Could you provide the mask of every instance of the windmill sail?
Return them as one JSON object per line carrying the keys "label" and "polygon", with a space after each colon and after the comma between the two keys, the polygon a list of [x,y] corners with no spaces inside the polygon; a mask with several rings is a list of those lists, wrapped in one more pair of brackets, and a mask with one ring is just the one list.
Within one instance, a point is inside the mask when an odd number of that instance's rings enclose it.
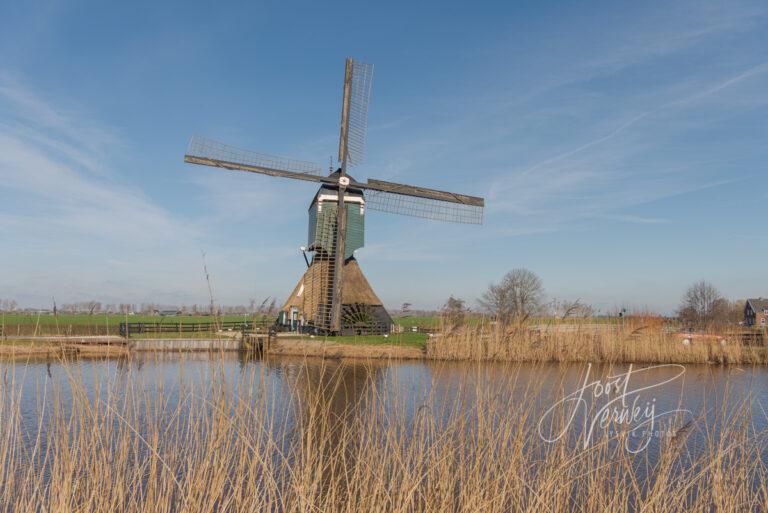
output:
{"label": "windmill sail", "polygon": [[367,136],[368,108],[371,96],[373,73],[373,65],[359,62],[348,59],[345,79],[339,151],[339,161],[344,162],[345,158],[348,165],[353,166],[361,164],[363,160]]}
{"label": "windmill sail", "polygon": [[264,154],[238,148],[198,136],[193,136],[184,158],[185,162],[257,173],[273,176],[318,182],[322,182],[324,178],[321,176],[322,168],[320,164]]}
{"label": "windmill sail", "polygon": [[468,224],[482,224],[484,207],[484,202],[483,198],[476,197],[384,181],[370,179],[364,185],[367,209],[448,222]]}

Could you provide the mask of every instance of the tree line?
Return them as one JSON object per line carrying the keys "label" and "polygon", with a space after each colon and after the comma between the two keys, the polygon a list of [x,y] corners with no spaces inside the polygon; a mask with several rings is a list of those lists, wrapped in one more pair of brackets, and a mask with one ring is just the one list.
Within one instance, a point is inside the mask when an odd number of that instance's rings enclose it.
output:
{"label": "tree line", "polygon": [[[532,317],[554,317],[561,318],[578,317],[587,318],[597,315],[595,308],[579,299],[573,300],[560,300],[556,298],[546,301],[545,291],[541,278],[530,269],[518,268],[506,273],[498,283],[492,283],[477,301],[480,311],[504,323],[523,322]],[[685,292],[675,313],[679,321],[686,326],[698,328],[715,325],[736,324],[742,320],[745,304],[744,300],[731,301],[726,298],[709,282],[702,280],[691,285]],[[450,324],[460,324],[470,311],[465,300],[451,296],[443,306],[441,312]],[[611,314],[620,317],[626,314],[626,309],[622,308]]]}

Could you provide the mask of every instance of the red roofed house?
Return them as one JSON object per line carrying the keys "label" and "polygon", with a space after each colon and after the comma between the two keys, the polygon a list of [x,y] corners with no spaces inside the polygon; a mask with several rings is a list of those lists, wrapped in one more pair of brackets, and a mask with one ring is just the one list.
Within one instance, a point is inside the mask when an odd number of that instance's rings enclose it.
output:
{"label": "red roofed house", "polygon": [[768,323],[768,299],[762,298],[758,298],[756,299],[748,299],[745,306],[744,313],[744,324],[748,326],[762,327],[765,328]]}

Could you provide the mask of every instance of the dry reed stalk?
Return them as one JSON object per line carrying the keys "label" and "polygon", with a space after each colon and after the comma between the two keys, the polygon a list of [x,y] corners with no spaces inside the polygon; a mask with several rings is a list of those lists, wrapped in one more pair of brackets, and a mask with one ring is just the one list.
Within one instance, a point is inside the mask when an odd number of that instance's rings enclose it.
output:
{"label": "dry reed stalk", "polygon": [[547,326],[520,326],[510,327],[487,321],[475,325],[463,327],[452,332],[434,337],[427,342],[426,355],[430,359],[455,360],[533,362],[597,362],[620,363],[672,363],[691,364],[698,363],[763,364],[768,363],[768,355],[763,347],[740,343],[738,335],[724,333],[725,342],[696,340],[685,346],[680,338],[663,331],[660,325],[630,322],[624,325],[574,324]]}
{"label": "dry reed stalk", "polygon": [[[264,372],[252,366],[235,378],[227,377],[223,367],[213,363],[202,380],[192,382],[181,371],[177,390],[166,391],[161,381],[152,382],[128,372],[111,381],[88,388],[81,369],[63,365],[69,374],[63,385],[47,384],[38,393],[37,425],[29,426],[21,407],[22,386],[6,374],[0,393],[0,462],[0,511],[82,511],[115,513],[153,511],[266,511],[525,512],[754,511],[765,507],[767,473],[762,461],[765,434],[752,432],[748,407],[723,410],[720,429],[707,431],[704,444],[695,454],[683,450],[680,440],[661,446],[657,461],[646,476],[637,471],[643,456],[632,456],[607,438],[598,439],[590,448],[541,442],[535,426],[542,410],[535,399],[545,383],[522,382],[518,367],[511,365],[490,377],[486,367],[469,365],[450,391],[440,390],[432,383],[424,383],[420,406],[414,409],[406,394],[384,378],[385,366],[328,362],[319,366],[277,363],[284,377],[283,388],[274,386]],[[522,389],[522,397],[501,392]],[[443,372],[437,363],[433,373]]]}

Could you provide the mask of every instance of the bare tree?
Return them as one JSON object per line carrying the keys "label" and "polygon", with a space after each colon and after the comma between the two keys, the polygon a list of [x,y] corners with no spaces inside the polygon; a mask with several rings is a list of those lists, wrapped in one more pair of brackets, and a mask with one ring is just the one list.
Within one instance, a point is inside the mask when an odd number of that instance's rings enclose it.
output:
{"label": "bare tree", "polygon": [[733,307],[730,304],[711,283],[702,280],[692,285],[688,288],[681,301],[678,311],[678,315],[683,322],[692,326],[705,326],[712,323],[727,322]]}
{"label": "bare tree", "polygon": [[730,311],[728,321],[733,324],[737,324],[744,319],[744,311],[746,304],[746,300],[742,299],[731,302],[730,307]]}
{"label": "bare tree", "polygon": [[18,305],[16,301],[12,299],[2,299],[0,302],[0,310],[7,312],[12,312],[16,310]]}
{"label": "bare tree", "polygon": [[260,304],[257,309],[257,312],[262,315],[266,314],[266,310],[268,307],[268,302],[271,298],[268,295]]}
{"label": "bare tree", "polygon": [[503,322],[508,322],[512,320],[522,320],[540,311],[544,295],[543,286],[540,278],[533,272],[524,268],[517,268],[506,274],[498,284],[491,284],[488,289],[478,301],[482,308]]}
{"label": "bare tree", "polygon": [[560,301],[554,300],[552,304],[552,310],[554,315],[564,319],[571,317],[587,318],[594,316],[594,308],[589,304],[582,302],[580,298],[579,298],[574,301]]}
{"label": "bare tree", "polygon": [[465,300],[451,296],[449,298],[443,306],[441,312],[445,330],[449,332],[458,328],[464,324],[465,318],[468,311],[465,305]]}
{"label": "bare tree", "polygon": [[84,303],[85,309],[86,309],[88,314],[92,315],[101,311],[102,305],[100,302],[93,300]]}

